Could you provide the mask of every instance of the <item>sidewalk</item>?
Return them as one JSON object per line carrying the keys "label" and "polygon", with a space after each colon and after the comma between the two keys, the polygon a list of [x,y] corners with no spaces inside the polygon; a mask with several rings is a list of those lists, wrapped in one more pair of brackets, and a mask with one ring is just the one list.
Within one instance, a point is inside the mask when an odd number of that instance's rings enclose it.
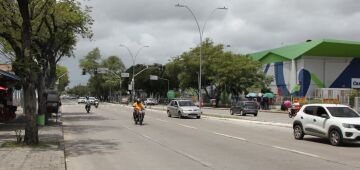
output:
{"label": "sidewalk", "polygon": [[[16,146],[3,146],[11,141],[16,141],[15,129],[24,128],[24,116],[20,114],[16,120],[9,123],[0,123],[0,170],[34,170],[32,169],[41,170],[64,170],[66,169],[64,153],[64,144],[62,127],[61,123],[52,122],[47,126],[39,127],[39,138],[40,142],[39,146],[31,147],[24,146],[20,147]],[[23,135],[25,130],[22,130]]]}

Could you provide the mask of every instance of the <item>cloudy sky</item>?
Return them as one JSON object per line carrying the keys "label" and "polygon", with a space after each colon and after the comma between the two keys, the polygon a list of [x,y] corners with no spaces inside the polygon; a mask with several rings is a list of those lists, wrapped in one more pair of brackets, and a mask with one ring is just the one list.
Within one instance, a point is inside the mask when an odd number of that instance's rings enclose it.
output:
{"label": "cloudy sky", "polygon": [[120,57],[127,67],[131,66],[131,58],[125,49],[118,45],[124,44],[134,51],[144,45],[151,46],[142,50],[135,63],[150,64],[155,62],[164,64],[172,57],[179,55],[183,52],[199,44],[199,34],[193,18],[185,8],[175,8],[175,4],[180,3],[188,6],[193,10],[201,25],[215,8],[226,6],[228,10],[217,10],[209,19],[205,30],[204,37],[209,37],[217,43],[232,45],[226,49],[238,53],[250,53],[262,50],[305,41],[309,39],[336,39],[360,41],[360,0],[354,0],[84,0],[79,0],[85,5],[94,7],[91,15],[95,21],[93,28],[95,35],[92,41],[81,39],[77,45],[74,58],[64,59],[61,64],[67,66],[70,71],[70,86],[81,84],[86,84],[88,76],[82,76],[79,67],[79,60],[95,47],[99,47],[101,54],[105,58],[111,55],[116,55]]}

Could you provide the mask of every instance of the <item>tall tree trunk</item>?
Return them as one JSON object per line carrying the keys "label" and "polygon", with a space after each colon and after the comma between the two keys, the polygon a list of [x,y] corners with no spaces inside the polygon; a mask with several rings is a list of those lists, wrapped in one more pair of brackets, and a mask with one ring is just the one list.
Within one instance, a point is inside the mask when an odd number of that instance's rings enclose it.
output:
{"label": "tall tree trunk", "polygon": [[55,87],[56,79],[56,60],[55,56],[49,56],[49,72],[48,81],[45,82],[47,82],[46,87],[50,88],[54,88]]}
{"label": "tall tree trunk", "polygon": [[24,107],[26,117],[26,121],[25,132],[24,142],[28,145],[38,144],[39,141],[38,136],[38,128],[36,122],[36,105],[35,86],[34,82],[32,79],[32,74],[27,77],[26,85],[24,85],[24,103],[25,109]]}
{"label": "tall tree trunk", "polygon": [[45,81],[44,74],[40,74],[38,78],[37,90],[38,94],[38,115],[45,115],[45,124],[49,123],[48,122],[46,103],[47,99],[46,96],[46,92]]}
{"label": "tall tree trunk", "polygon": [[25,106],[24,110],[26,117],[26,121],[25,134],[24,141],[27,145],[38,144],[39,140],[38,139],[38,128],[36,122],[36,106],[35,83],[35,78],[36,76],[34,72],[35,64],[32,58],[31,53],[31,28],[29,8],[29,0],[17,0],[22,19],[22,48],[23,58],[20,60],[25,68],[25,79],[23,87],[24,91],[24,106]]}

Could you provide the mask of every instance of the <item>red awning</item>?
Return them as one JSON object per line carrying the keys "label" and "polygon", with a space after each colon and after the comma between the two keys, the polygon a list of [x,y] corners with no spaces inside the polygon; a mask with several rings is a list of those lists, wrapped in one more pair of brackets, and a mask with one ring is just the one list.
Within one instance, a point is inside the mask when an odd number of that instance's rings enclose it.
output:
{"label": "red awning", "polygon": [[0,90],[7,90],[8,88],[1,86],[0,85]]}

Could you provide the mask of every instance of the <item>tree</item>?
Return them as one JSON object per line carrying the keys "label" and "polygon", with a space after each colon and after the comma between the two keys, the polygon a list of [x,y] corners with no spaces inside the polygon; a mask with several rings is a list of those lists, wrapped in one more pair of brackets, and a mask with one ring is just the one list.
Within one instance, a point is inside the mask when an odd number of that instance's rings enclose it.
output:
{"label": "tree", "polygon": [[[90,27],[92,20],[88,14],[89,10],[82,11],[79,4],[75,1],[69,0],[56,1],[58,0],[17,0],[19,1],[0,0],[0,40],[2,48],[2,52],[6,52],[15,56],[13,63],[13,67],[17,75],[21,76],[25,97],[25,111],[28,123],[25,129],[25,143],[30,144],[38,143],[36,122],[33,113],[35,109],[35,87],[34,82],[37,83],[38,90],[46,89],[42,86],[44,82],[50,82],[50,84],[54,82],[56,63],[58,61],[55,57],[60,57],[70,54],[76,42],[76,34],[89,33]],[[38,91],[39,96],[39,113],[43,113],[44,105],[44,93]],[[44,80],[44,75],[49,72],[49,81]]]}
{"label": "tree", "polygon": [[[87,54],[84,58],[80,60],[80,66],[85,72],[90,74],[90,78],[88,82],[88,87],[90,91],[91,95],[96,96],[105,100],[109,100],[108,99],[110,92],[119,91],[120,89],[120,81],[121,73],[125,68],[124,64],[119,57],[115,56],[111,56],[103,60],[99,49],[95,48]],[[107,68],[109,72],[102,73],[98,73],[98,68]]]}
{"label": "tree", "polygon": [[101,56],[99,48],[95,48],[87,54],[84,58],[80,60],[80,68],[82,68],[85,72],[90,74],[92,76],[96,74],[97,73],[97,69],[101,66],[100,65]]}
{"label": "tree", "polygon": [[85,96],[90,94],[88,94],[89,92],[88,87],[83,85],[78,85],[76,86],[75,86],[71,88],[68,90],[67,91],[68,94],[78,96]]}
{"label": "tree", "polygon": [[27,0],[22,0],[12,1],[0,0],[0,35],[2,44],[5,43],[2,48],[7,48],[12,51],[15,57],[13,65],[14,71],[22,78],[21,82],[23,86],[24,96],[24,112],[26,116],[26,121],[24,142],[29,145],[38,143],[38,129],[36,123],[36,101],[35,90],[36,74],[35,74],[38,69],[37,64],[34,59],[32,53],[32,37],[31,18],[29,6],[31,1]]}
{"label": "tree", "polygon": [[[81,35],[82,37],[91,38],[92,34],[91,30],[92,20],[89,14],[90,10],[87,6],[83,11],[79,2],[68,0],[33,0],[31,6],[32,20],[34,33],[33,40],[33,50],[37,60],[39,63],[40,70],[38,73],[37,87],[38,97],[38,110],[39,114],[46,114],[46,96],[45,89],[54,88],[55,82],[59,75],[56,75],[56,64],[65,56],[71,56],[77,41],[77,35]],[[47,123],[47,116],[46,121]]]}
{"label": "tree", "polygon": [[[261,70],[261,63],[260,63],[245,55],[238,54],[234,54],[230,52],[223,52],[223,44],[216,45],[210,40],[208,39],[203,42],[203,57],[202,88],[206,93],[205,97],[210,98],[217,98],[218,100],[222,92],[230,93],[236,96],[246,91],[246,89],[256,84],[262,85],[263,87],[267,84],[257,82],[264,82],[265,78],[266,78]],[[197,47],[178,56],[172,59],[166,66],[166,75],[170,78],[177,78],[181,89],[193,88],[198,94],[199,62],[199,55],[200,49]],[[211,95],[206,87],[212,87],[213,89]]]}
{"label": "tree", "polygon": [[[57,65],[56,72],[57,77],[56,78],[58,81],[59,82],[58,87],[59,92],[63,92],[68,85],[70,81],[69,82],[68,71],[67,67],[63,66]],[[61,76],[63,77],[60,77]]]}

